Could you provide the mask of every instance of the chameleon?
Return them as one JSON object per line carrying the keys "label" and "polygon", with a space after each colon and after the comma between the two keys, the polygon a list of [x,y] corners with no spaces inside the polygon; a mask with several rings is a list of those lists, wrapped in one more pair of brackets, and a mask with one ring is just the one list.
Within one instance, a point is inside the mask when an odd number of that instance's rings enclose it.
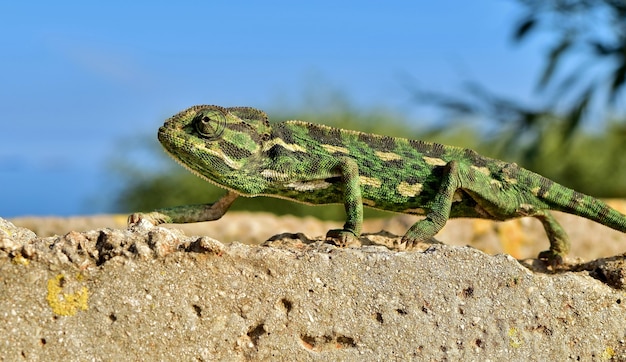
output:
{"label": "chameleon", "polygon": [[327,231],[326,239],[340,246],[357,244],[362,228],[364,206],[389,211],[423,216],[393,245],[400,251],[436,235],[451,217],[481,218],[501,221],[521,217],[533,217],[541,221],[550,243],[549,249],[540,253],[538,258],[559,265],[571,247],[567,234],[549,211],[556,210],[580,216],[626,233],[626,216],[600,200],[573,190],[515,164],[483,156],[470,149],[410,139],[373,134],[293,120],[270,124],[267,113],[251,107],[223,107],[212,105],[196,105],[168,118],[158,131],[158,138],[167,153],[191,172],[228,191],[214,203],[161,208],[147,213],[134,213],[127,218],[130,226],[145,220],[152,224],[201,222],[219,219],[239,196],[269,196],[313,205],[339,203],[345,206],[346,221],[342,228]]}

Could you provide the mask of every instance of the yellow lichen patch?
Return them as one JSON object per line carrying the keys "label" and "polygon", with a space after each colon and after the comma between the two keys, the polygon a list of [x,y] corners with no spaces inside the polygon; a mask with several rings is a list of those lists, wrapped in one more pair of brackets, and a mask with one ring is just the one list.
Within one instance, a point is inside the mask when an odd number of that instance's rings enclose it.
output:
{"label": "yellow lichen patch", "polygon": [[397,190],[400,195],[407,197],[413,197],[419,194],[422,190],[423,189],[423,185],[419,183],[414,184],[410,184],[404,181],[397,185]]}
{"label": "yellow lichen patch", "polygon": [[518,348],[522,346],[522,340],[521,340],[519,331],[515,328],[510,328],[508,331],[508,335],[510,340],[509,342],[512,348]]}
{"label": "yellow lichen patch", "polygon": [[0,227],[0,231],[1,231],[6,235],[10,237],[14,236],[13,235],[13,234],[10,229],[2,227]]}
{"label": "yellow lichen patch", "polygon": [[615,358],[615,351],[611,346],[607,347],[606,348],[601,355],[601,358],[604,360],[609,360],[613,359],[614,356]]}
{"label": "yellow lichen patch", "polygon": [[327,152],[332,153],[336,153],[336,152],[345,154],[349,154],[349,150],[347,148],[339,146],[335,146],[326,144],[321,144],[321,147],[325,149]]}
{"label": "yellow lichen patch", "polygon": [[378,179],[370,177],[363,176],[359,176],[359,180],[362,186],[363,185],[367,185],[373,187],[378,188],[382,185],[382,181]]}
{"label": "yellow lichen patch", "polygon": [[88,310],[88,289],[84,286],[74,293],[64,293],[63,289],[65,282],[65,277],[63,274],[59,274],[54,278],[47,281],[47,295],[46,300],[55,314],[65,316],[72,316],[76,314],[78,310]]}
{"label": "yellow lichen patch", "polygon": [[21,254],[17,254],[14,258],[13,256],[12,262],[19,265],[28,266],[30,262],[28,259],[24,258]]}
{"label": "yellow lichen patch", "polygon": [[378,157],[382,160],[384,161],[388,161],[401,160],[402,158],[402,156],[392,152],[386,152],[376,151],[375,154]]}
{"label": "yellow lichen patch", "polygon": [[439,158],[433,158],[424,156],[423,158],[426,163],[433,166],[444,166],[448,163],[447,162]]}

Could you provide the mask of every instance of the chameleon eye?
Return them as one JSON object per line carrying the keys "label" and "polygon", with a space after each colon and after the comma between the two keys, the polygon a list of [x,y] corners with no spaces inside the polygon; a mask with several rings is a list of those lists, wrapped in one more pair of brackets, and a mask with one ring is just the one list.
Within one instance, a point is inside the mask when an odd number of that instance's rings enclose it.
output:
{"label": "chameleon eye", "polygon": [[223,113],[218,111],[212,110],[208,110],[199,113],[193,120],[193,124],[196,131],[204,138],[208,140],[215,140],[219,138],[222,134],[226,126],[226,119]]}

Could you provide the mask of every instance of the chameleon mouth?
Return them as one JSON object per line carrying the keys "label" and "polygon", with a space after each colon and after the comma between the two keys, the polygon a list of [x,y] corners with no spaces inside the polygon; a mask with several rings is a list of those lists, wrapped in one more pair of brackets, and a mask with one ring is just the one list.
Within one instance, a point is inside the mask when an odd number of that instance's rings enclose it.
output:
{"label": "chameleon mouth", "polygon": [[164,149],[166,153],[171,158],[177,163],[183,167],[196,176],[208,182],[218,185],[217,183],[211,180],[197,171],[193,169],[180,160],[166,148],[164,148]]}
{"label": "chameleon mouth", "polygon": [[194,175],[211,184],[222,189],[226,189],[233,192],[237,193],[239,195],[248,196],[242,194],[238,191],[217,182],[207,177],[196,170],[190,167],[179,159],[165,147],[163,147],[167,155],[171,158],[177,163]]}
{"label": "chameleon mouth", "polygon": [[[176,140],[176,134],[175,130],[181,127],[172,127],[172,123],[175,123],[176,119],[173,117],[164,123],[165,124],[159,128],[158,132],[157,137],[167,155],[171,158],[177,163],[182,166],[190,172],[195,175],[208,182],[216,184],[215,182],[209,179],[183,162],[170,148],[171,145],[178,143]],[[177,149],[174,146],[173,149]]]}
{"label": "chameleon mouth", "polygon": [[[229,190],[238,194],[242,195],[240,192],[224,185],[208,177],[202,173],[188,165],[187,163],[182,160],[187,158],[186,157],[182,157],[177,152],[187,147],[177,147],[172,145],[183,143],[185,143],[183,138],[177,137],[177,127],[168,127],[168,121],[165,125],[160,127],[158,133],[158,138],[166,154],[176,162],[191,173],[205,181],[206,181],[220,188]],[[217,157],[221,155],[213,155]],[[182,125],[178,127],[182,127]]]}

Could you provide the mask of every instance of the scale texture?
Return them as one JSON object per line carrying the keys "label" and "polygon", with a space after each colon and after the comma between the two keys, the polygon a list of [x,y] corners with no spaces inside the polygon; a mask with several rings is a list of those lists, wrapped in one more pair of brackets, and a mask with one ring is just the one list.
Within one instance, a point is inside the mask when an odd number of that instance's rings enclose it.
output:
{"label": "scale texture", "polygon": [[626,233],[626,216],[597,199],[572,190],[517,165],[479,155],[473,150],[415,140],[366,133],[299,121],[288,121],[270,125],[267,115],[263,111],[246,107],[223,108],[218,106],[201,105],[189,108],[168,119],[159,130],[158,137],[165,149],[174,159],[199,176],[227,190],[226,195],[213,204],[181,206],[156,210],[147,214],[135,213],[128,218],[132,225],[144,219],[154,224],[208,221],[220,218],[238,196],[271,196],[309,204],[344,203],[347,218],[343,228],[329,231],[326,237],[341,246],[358,244],[363,222],[363,206],[395,212],[425,216],[410,228],[396,246],[401,250],[433,237],[450,218],[464,217],[502,220],[530,216],[542,221],[551,247],[538,256],[558,265],[569,249],[568,236],[549,211],[557,210],[584,217]]}

